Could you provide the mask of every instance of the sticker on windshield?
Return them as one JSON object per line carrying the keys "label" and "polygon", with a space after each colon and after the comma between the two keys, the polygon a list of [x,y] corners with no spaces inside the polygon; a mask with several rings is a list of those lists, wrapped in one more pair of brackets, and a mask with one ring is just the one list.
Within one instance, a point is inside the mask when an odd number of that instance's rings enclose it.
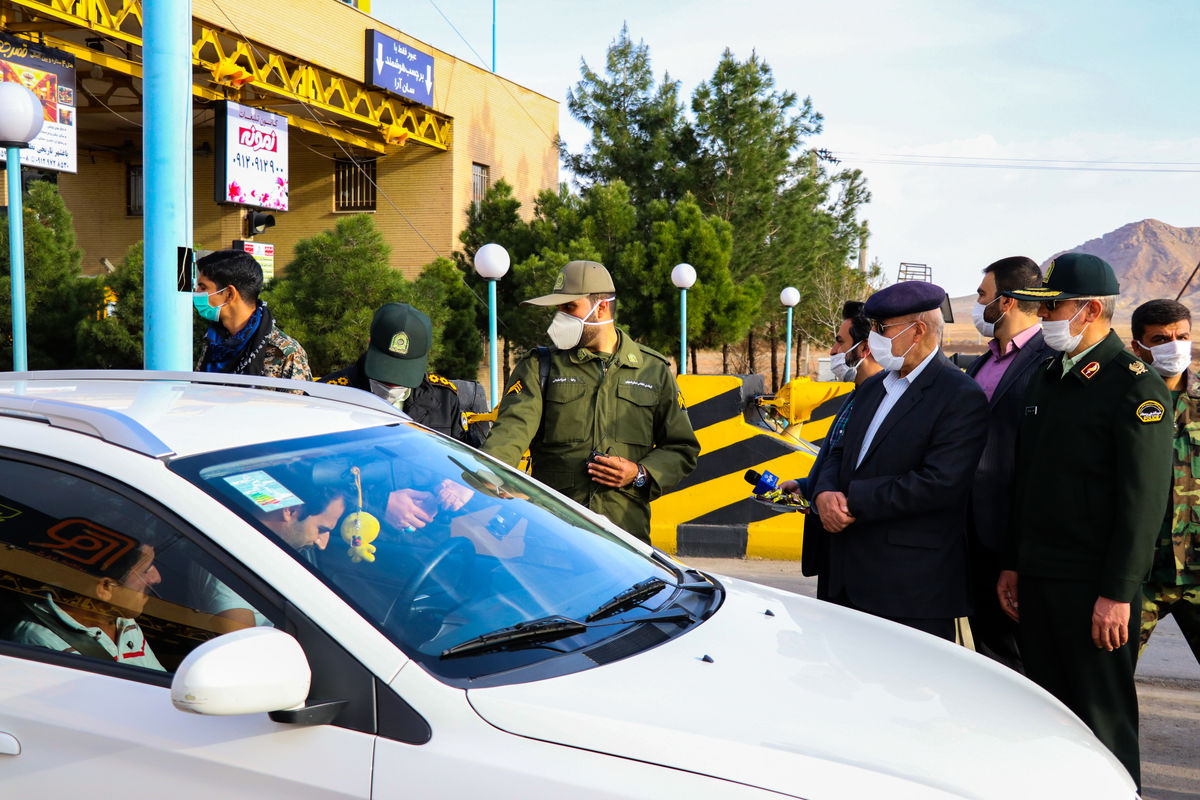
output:
{"label": "sticker on windshield", "polygon": [[303,501],[263,470],[249,472],[224,478],[230,485],[262,510],[267,511],[278,510],[302,504]]}

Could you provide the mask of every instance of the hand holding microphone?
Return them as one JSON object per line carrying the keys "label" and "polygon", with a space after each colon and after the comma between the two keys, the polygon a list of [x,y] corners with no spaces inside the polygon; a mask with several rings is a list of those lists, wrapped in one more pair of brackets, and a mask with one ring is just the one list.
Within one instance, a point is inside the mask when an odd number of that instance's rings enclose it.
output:
{"label": "hand holding microphone", "polygon": [[752,491],[754,499],[772,507],[778,511],[799,511],[803,513],[808,513],[810,506],[808,501],[777,487],[778,478],[769,471],[761,474],[752,469],[745,472],[744,479],[755,487]]}

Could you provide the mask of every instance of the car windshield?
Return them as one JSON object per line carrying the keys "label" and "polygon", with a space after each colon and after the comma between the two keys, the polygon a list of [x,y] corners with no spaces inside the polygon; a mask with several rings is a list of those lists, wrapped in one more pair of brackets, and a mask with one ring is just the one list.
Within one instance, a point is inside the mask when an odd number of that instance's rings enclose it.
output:
{"label": "car windshield", "polygon": [[492,461],[475,450],[411,424],[395,425],[251,446],[176,460],[171,466],[298,558],[413,658],[444,680],[457,682],[505,673],[509,682],[582,669],[665,641],[711,613],[717,592],[696,573],[685,573],[660,555],[649,556],[523,474]]}

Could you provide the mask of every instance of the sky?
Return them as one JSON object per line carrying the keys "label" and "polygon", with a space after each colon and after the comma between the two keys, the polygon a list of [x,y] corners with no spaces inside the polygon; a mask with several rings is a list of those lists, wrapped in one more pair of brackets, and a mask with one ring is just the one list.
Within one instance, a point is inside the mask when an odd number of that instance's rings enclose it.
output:
{"label": "sky", "polygon": [[[806,144],[831,150],[845,165],[863,169],[873,199],[861,212],[871,229],[867,260],[878,259],[888,280],[895,280],[900,261],[926,263],[953,297],[974,293],[983,266],[1008,255],[1027,255],[1037,262],[1129,223],[1152,217],[1178,227],[1200,226],[1200,110],[1194,81],[1200,73],[1200,49],[1193,45],[1200,22],[1200,5],[1187,0],[1076,0],[983,2],[963,0],[840,0],[836,3],[801,0],[607,0],[496,0],[496,72],[560,102],[560,133],[573,151],[581,151],[591,133],[570,117],[565,92],[579,80],[581,61],[602,72],[607,48],[627,22],[632,37],[648,44],[654,72],[678,80],[687,101],[698,83],[710,78],[725,47],[742,61],[755,51],[772,67],[777,88],[810,97],[825,119],[823,131]],[[492,3],[487,0],[372,0],[373,16],[456,57],[492,67]]]}

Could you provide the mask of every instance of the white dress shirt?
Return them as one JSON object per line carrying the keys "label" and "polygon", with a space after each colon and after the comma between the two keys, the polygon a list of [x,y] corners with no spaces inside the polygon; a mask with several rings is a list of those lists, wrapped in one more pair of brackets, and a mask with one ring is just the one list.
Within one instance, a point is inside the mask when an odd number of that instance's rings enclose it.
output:
{"label": "white dress shirt", "polygon": [[860,465],[871,445],[876,434],[889,413],[903,394],[938,353],[941,348],[935,348],[924,360],[905,377],[901,377],[898,371],[887,371],[883,379],[884,396],[882,397],[864,437],[857,457],[856,468]]}

